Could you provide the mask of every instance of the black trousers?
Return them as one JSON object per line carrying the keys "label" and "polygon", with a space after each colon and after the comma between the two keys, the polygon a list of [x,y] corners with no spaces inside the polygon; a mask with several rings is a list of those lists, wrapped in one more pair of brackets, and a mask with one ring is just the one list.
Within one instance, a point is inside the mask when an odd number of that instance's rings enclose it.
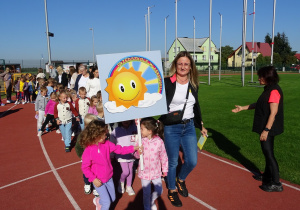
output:
{"label": "black trousers", "polygon": [[43,124],[42,123],[41,131],[45,131],[44,130],[46,126],[50,121],[52,122],[52,126],[56,128],[57,130],[59,127],[57,124],[55,118],[54,120],[54,115],[48,114],[47,114],[46,118]]}
{"label": "black trousers", "polygon": [[7,100],[11,101],[12,85],[11,84],[7,87],[6,88],[6,94]]}
{"label": "black trousers", "polygon": [[279,169],[277,161],[274,155],[274,136],[268,136],[266,141],[260,141],[261,145],[262,151],[264,155],[266,163],[265,170],[263,176],[263,183],[267,184],[272,183],[278,184],[280,182],[279,179],[280,179],[279,174]]}

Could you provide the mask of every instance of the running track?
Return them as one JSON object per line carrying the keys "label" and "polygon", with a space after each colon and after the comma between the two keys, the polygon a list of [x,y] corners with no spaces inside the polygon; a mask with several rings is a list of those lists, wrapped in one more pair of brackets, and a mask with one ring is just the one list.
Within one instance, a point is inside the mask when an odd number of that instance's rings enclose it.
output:
{"label": "running track", "polygon": [[[84,195],[83,190],[83,182],[80,162],[74,150],[70,153],[65,153],[61,135],[54,132],[47,133],[40,138],[36,137],[36,121],[34,117],[34,104],[17,105],[11,104],[0,108],[1,145],[0,156],[1,175],[0,182],[0,197],[1,209],[92,209],[96,209],[92,202],[93,195]],[[300,186],[289,183],[283,180],[285,190],[281,193],[268,193],[259,189],[260,182],[253,179],[251,173],[241,165],[223,158],[204,152],[198,154],[198,165],[186,181],[190,194],[188,198],[180,197],[183,203],[182,209],[277,209],[300,209]],[[135,177],[133,184],[136,196],[121,195],[117,194],[117,201],[113,204],[112,209],[143,209],[141,185],[139,178]],[[164,184],[164,193],[157,202],[159,209],[179,209],[171,205],[167,197],[167,191]],[[116,175],[120,170],[116,167]]]}

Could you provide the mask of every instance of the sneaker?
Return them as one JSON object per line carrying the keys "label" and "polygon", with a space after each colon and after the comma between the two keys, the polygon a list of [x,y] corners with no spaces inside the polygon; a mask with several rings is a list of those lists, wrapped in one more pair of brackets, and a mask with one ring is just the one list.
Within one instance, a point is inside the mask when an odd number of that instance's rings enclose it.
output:
{"label": "sneaker", "polygon": [[97,191],[96,190],[96,189],[93,190],[93,194],[95,197],[99,197],[99,195]]}
{"label": "sneaker", "polygon": [[96,206],[96,210],[101,210],[101,206],[99,202],[100,198],[99,197],[95,197],[93,200],[94,205]]}
{"label": "sneaker", "polygon": [[41,136],[43,132],[40,128],[38,131],[38,136]]}
{"label": "sneaker", "polygon": [[27,102],[22,102],[22,106],[23,105]]}
{"label": "sneaker", "polygon": [[260,186],[259,187],[263,190],[267,192],[281,192],[283,191],[283,187],[281,183],[277,184],[273,184],[265,185],[264,184]]}
{"label": "sneaker", "polygon": [[12,102],[9,100],[7,100],[6,103],[9,104]]}
{"label": "sneaker", "polygon": [[56,132],[58,134],[60,134],[61,133],[59,129],[57,129]]}
{"label": "sneaker", "polygon": [[87,194],[91,194],[91,185],[89,184],[85,184],[84,187],[84,193]]}
{"label": "sneaker", "polygon": [[65,151],[66,153],[71,152],[71,151],[69,147],[65,147]]}
{"label": "sneaker", "polygon": [[176,181],[176,186],[178,190],[178,193],[184,197],[188,197],[188,191],[185,184],[185,181],[179,181],[178,177]]}
{"label": "sneaker", "polygon": [[73,131],[71,136],[75,136],[75,133]]}
{"label": "sneaker", "polygon": [[64,141],[63,136],[61,140]]}
{"label": "sneaker", "polygon": [[125,182],[119,182],[118,191],[119,193],[123,194],[125,192],[124,183]]}
{"label": "sneaker", "polygon": [[168,194],[168,198],[171,202],[172,205],[176,207],[181,207],[182,205],[182,203],[178,196],[178,192],[174,191],[175,192],[171,192],[169,189]]}
{"label": "sneaker", "polygon": [[15,101],[16,106],[19,102],[17,101]]}
{"label": "sneaker", "polygon": [[1,103],[1,106],[5,106],[5,104],[3,103]]}
{"label": "sneaker", "polygon": [[152,203],[151,208],[151,210],[157,210],[157,207],[155,203]]}
{"label": "sneaker", "polygon": [[51,131],[50,128],[47,127],[46,130],[46,132],[50,132]]}
{"label": "sneaker", "polygon": [[126,192],[127,192],[129,196],[135,195],[135,193],[132,187],[131,186],[127,186],[126,188]]}

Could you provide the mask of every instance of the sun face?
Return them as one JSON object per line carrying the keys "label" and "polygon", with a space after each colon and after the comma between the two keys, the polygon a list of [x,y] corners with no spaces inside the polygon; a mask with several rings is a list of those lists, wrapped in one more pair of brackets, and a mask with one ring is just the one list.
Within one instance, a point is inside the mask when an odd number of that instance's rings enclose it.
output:
{"label": "sun face", "polygon": [[112,77],[106,79],[108,85],[105,90],[108,92],[109,96],[109,101],[115,101],[117,107],[122,105],[127,108],[131,106],[138,106],[138,102],[141,100],[144,100],[144,94],[146,93],[147,89],[145,85],[146,80],[141,76],[142,72],[135,71],[133,67],[127,69],[124,67],[119,71],[114,73]]}

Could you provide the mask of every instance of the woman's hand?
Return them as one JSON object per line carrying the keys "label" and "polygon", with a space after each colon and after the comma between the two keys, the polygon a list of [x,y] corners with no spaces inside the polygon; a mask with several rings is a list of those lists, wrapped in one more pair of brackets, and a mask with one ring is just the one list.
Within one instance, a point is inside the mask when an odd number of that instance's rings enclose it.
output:
{"label": "woman's hand", "polygon": [[97,178],[95,179],[94,179],[93,183],[98,189],[101,185],[102,187],[102,182]]}
{"label": "woman's hand", "polygon": [[268,136],[268,131],[263,131],[260,136],[260,141],[266,141]]}
{"label": "woman's hand", "polygon": [[236,105],[234,106],[237,108],[233,109],[232,108],[232,112],[236,113],[242,111],[243,110],[242,106]]}
{"label": "woman's hand", "polygon": [[201,132],[203,136],[207,136],[207,129],[202,126],[202,128]]}

